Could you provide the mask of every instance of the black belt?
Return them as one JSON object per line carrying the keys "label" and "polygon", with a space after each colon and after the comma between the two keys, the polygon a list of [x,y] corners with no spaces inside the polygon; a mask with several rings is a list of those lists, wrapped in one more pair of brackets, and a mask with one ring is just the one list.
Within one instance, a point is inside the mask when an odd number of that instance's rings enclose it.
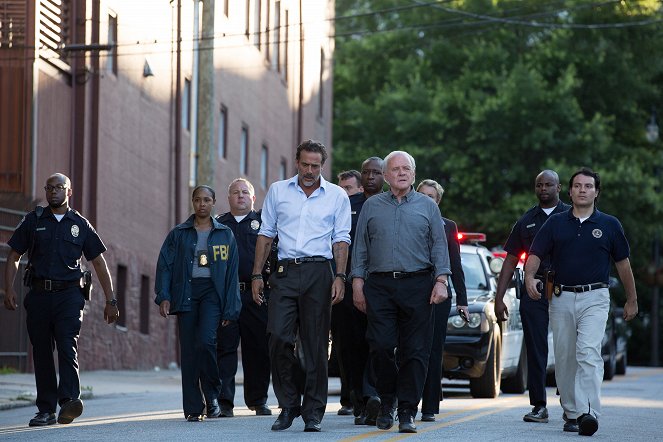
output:
{"label": "black belt", "polygon": [[374,276],[390,277],[388,278],[398,279],[407,278],[419,275],[426,274],[430,274],[432,269],[425,269],[421,270],[412,272],[402,272],[398,271],[388,272],[376,272],[370,273],[371,276],[376,275]]}
{"label": "black belt", "polygon": [[312,262],[317,263],[327,262],[330,260],[322,256],[312,256],[308,257],[303,257],[291,259],[284,259],[278,261],[277,265],[289,264],[293,264],[312,263]]}
{"label": "black belt", "polygon": [[599,289],[605,288],[609,288],[609,285],[606,283],[592,283],[594,284],[576,285],[572,286],[560,284],[555,285],[559,287],[560,291],[565,291],[578,293],[579,292],[584,292]]}
{"label": "black belt", "polygon": [[75,287],[80,287],[80,280],[72,281],[62,281],[45,279],[33,278],[31,286],[32,289],[37,289],[49,292],[53,292],[65,290],[65,289]]}

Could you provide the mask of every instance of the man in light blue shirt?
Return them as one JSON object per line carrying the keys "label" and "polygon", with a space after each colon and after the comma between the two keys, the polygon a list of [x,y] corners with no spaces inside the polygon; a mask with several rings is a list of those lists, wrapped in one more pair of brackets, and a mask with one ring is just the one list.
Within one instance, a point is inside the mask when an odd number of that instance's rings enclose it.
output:
{"label": "man in light blue shirt", "polygon": [[[349,198],[342,188],[325,180],[320,174],[327,157],[326,148],[320,143],[309,140],[298,146],[296,156],[298,174],[290,179],[277,182],[271,185],[263,205],[262,224],[257,238],[253,273],[251,277],[253,299],[258,304],[265,302],[262,293],[264,285],[261,270],[269,254],[273,240],[278,234],[278,262],[269,279],[271,290],[268,308],[268,331],[273,387],[282,410],[271,430],[278,431],[288,429],[300,414],[305,422],[304,431],[317,432],[326,408],[328,383],[327,368],[327,353],[331,306],[343,300],[346,278],[345,271],[350,240],[351,215]],[[299,347],[297,351],[304,364],[295,355],[295,341]],[[333,274],[331,262],[334,258],[337,274]]]}

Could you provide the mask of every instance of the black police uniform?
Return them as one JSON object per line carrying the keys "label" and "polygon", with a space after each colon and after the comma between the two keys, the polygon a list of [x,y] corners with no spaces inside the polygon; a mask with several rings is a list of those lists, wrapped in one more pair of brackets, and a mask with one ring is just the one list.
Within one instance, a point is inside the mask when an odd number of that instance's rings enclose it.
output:
{"label": "black police uniform", "polygon": [[[371,396],[377,396],[372,366],[369,361],[369,347],[366,339],[367,321],[367,315],[355,308],[353,302],[351,279],[347,279],[345,286],[345,296],[341,302],[332,307],[331,330],[342,382],[341,397],[341,404],[362,406],[365,399]],[[357,222],[363,205],[367,199],[364,193],[357,193],[349,197],[351,206],[351,227],[350,236],[353,243]],[[351,269],[352,243],[349,248],[346,269]],[[354,411],[357,417],[363,410],[359,409]],[[355,401],[350,401],[353,394]]]}
{"label": "black police uniform", "polygon": [[[529,398],[531,406],[546,406],[546,370],[548,355],[548,347],[547,340],[549,324],[548,301],[544,295],[540,300],[534,300],[525,295],[520,298],[520,310],[527,353]],[[539,230],[549,217],[540,206],[536,205],[527,211],[515,224],[504,246],[505,251],[509,254],[519,257],[524,253],[528,253],[536,235]],[[536,275],[537,279],[543,279],[544,270],[550,269],[550,258],[542,259]],[[567,211],[571,207],[560,200],[550,216]]]}
{"label": "black police uniform", "polygon": [[[89,262],[107,250],[89,221],[72,209],[67,210],[63,218],[58,222],[50,208],[46,207],[39,217],[34,210],[25,216],[7,244],[19,255],[31,250],[30,260],[33,271],[30,290],[23,301],[27,314],[27,328],[32,346],[37,392],[36,404],[40,412],[54,413],[57,405],[80,396],[79,366],[77,356],[77,342],[82,322],[85,302],[80,286],[82,274],[80,265],[82,254]],[[53,354],[55,343],[58,352],[59,384],[56,372]]]}
{"label": "black police uniform", "polygon": [[[217,361],[222,384],[219,403],[234,407],[235,379],[238,363],[237,349],[241,339],[244,382],[244,401],[249,408],[266,404],[270,379],[270,363],[266,330],[268,317],[267,303],[258,306],[253,300],[251,286],[251,277],[255,254],[255,247],[261,223],[261,212],[251,211],[238,223],[230,212],[218,216],[217,220],[231,229],[237,241],[239,256],[239,267],[238,272],[242,305],[239,320],[224,327],[219,326],[217,337]],[[268,279],[270,259],[268,259],[263,270],[264,280]],[[269,296],[269,289],[266,284],[263,294],[267,300]]]}

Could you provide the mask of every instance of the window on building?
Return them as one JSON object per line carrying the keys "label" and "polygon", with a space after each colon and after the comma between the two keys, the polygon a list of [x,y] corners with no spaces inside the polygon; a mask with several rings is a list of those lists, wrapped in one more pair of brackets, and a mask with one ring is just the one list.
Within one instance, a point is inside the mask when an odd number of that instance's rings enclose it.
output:
{"label": "window on building", "polygon": [[245,6],[245,35],[248,39],[250,36],[250,26],[251,6],[251,0],[244,0],[246,1]]}
{"label": "window on building", "polygon": [[288,57],[289,35],[289,12],[286,8],[284,17],[283,44],[283,49],[282,70],[281,68],[282,77],[287,84],[288,78]]}
{"label": "window on building", "polygon": [[280,163],[279,174],[279,179],[282,180],[286,179],[287,169],[287,160],[284,158],[282,158]]}
{"label": "window on building", "polygon": [[149,329],[150,321],[149,323],[150,312],[152,309],[151,295],[150,284],[150,278],[145,275],[141,275],[140,310],[140,332],[144,334],[149,334]]}
{"label": "window on building", "polygon": [[324,105],[324,80],[325,58],[324,49],[321,48],[320,53],[320,64],[319,75],[318,106],[318,117],[321,118],[323,117]]}
{"label": "window on building", "polygon": [[261,34],[260,30],[261,18],[261,0],[253,0],[253,23],[252,28],[254,45],[260,50],[261,44]]}
{"label": "window on building", "polygon": [[118,21],[117,14],[111,12],[108,16],[108,36],[107,41],[109,45],[112,45],[107,54],[107,70],[117,76],[118,70],[117,45],[118,41]]}
{"label": "window on building", "polygon": [[[117,265],[117,276],[116,293],[117,305],[118,309],[121,313],[116,323],[118,326],[125,327],[127,326],[127,322],[126,313],[127,312],[126,305],[128,283],[128,274],[127,267],[123,265]],[[122,312],[126,312],[123,315]]]}
{"label": "window on building", "polygon": [[242,128],[240,144],[240,164],[239,162],[240,173],[247,176],[248,170],[248,160],[249,138],[249,127],[243,124]]}
{"label": "window on building", "polygon": [[[72,42],[72,15],[71,0],[40,0],[39,15],[37,19],[41,26],[39,26],[39,57],[59,69],[70,72],[70,62],[68,53],[61,50],[63,46]],[[11,4],[8,9],[0,7],[2,10],[1,14],[10,13],[14,14]],[[18,37],[19,31],[15,34],[12,33],[14,37]],[[12,28],[20,23],[14,22]],[[27,27],[23,27],[23,32],[27,31]],[[23,3],[29,3],[34,5],[35,1]],[[21,2],[10,2],[20,4]]]}
{"label": "window on building", "polygon": [[281,34],[280,11],[280,1],[276,1],[274,11],[274,29],[273,49],[272,66],[281,72],[280,55]]}
{"label": "window on building", "polygon": [[261,184],[263,189],[267,189],[268,179],[268,148],[264,143],[262,146],[261,155],[260,178]]}
{"label": "window on building", "polygon": [[219,120],[218,141],[218,159],[225,159],[227,155],[227,148],[226,150],[227,142],[227,131],[228,111],[225,105],[221,105],[220,116]]}
{"label": "window on building", "polygon": [[189,130],[191,129],[191,79],[185,78],[183,87],[181,101],[182,99],[182,110],[181,114],[182,120],[181,124],[184,129]]}

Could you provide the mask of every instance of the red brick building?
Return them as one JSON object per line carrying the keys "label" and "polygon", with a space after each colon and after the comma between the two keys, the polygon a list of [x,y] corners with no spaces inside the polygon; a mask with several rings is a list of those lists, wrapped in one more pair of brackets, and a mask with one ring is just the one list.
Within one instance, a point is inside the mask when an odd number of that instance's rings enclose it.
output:
{"label": "red brick building", "polygon": [[[168,231],[190,214],[190,189],[197,183],[202,160],[212,167],[217,197],[217,213],[228,210],[225,194],[229,182],[242,175],[255,185],[259,208],[270,183],[294,174],[294,149],[302,139],[318,139],[331,148],[333,30],[334,0],[215,0],[214,30],[205,24],[202,1],[187,0],[0,0],[0,277],[2,281],[7,249],[5,243],[24,212],[45,201],[42,187],[47,177],[56,171],[70,175],[74,194],[70,203],[93,223],[109,250],[106,255],[123,316],[118,326],[105,325],[101,290],[88,306],[79,344],[81,369],[149,368],[177,361],[175,319],[162,319],[153,301],[154,274],[159,248]],[[22,308],[12,313],[0,308],[0,364],[30,370],[29,347]],[[213,88],[206,87],[199,61],[211,40],[213,48]],[[205,97],[211,106],[198,111]],[[195,130],[207,116],[208,126]],[[329,177],[331,164],[326,165],[324,175]]]}

